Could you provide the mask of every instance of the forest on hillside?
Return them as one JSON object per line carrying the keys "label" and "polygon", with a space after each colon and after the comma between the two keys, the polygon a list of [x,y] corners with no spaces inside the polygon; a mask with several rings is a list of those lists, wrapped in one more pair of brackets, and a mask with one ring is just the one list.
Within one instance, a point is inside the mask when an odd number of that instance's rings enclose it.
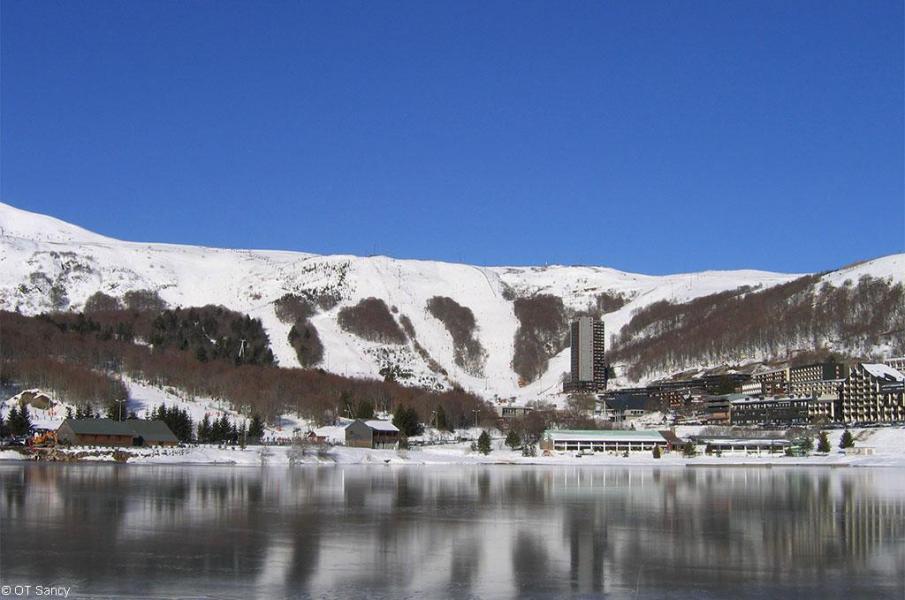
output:
{"label": "forest on hillside", "polygon": [[[125,395],[124,376],[182,390],[188,395],[221,399],[243,415],[260,414],[272,423],[279,414],[293,413],[318,423],[327,423],[363,403],[388,412],[401,404],[415,409],[424,423],[441,404],[454,427],[474,422],[476,410],[480,421],[489,421],[496,417],[492,407],[476,396],[457,390],[439,392],[402,386],[394,382],[342,377],[317,369],[282,369],[274,363],[259,321],[219,307],[186,308],[173,311],[160,307],[147,311],[107,306],[93,313],[51,313],[33,317],[0,310],[0,328],[3,332],[3,343],[0,347],[0,385],[41,388],[79,406],[91,405],[97,413]],[[152,345],[147,342],[152,338],[159,343]]]}
{"label": "forest on hillside", "polygon": [[634,381],[654,374],[677,371],[706,364],[737,362],[753,359],[781,359],[798,350],[813,352],[832,350],[852,355],[869,357],[878,347],[891,354],[905,354],[905,285],[869,276],[837,286],[820,282],[820,275],[812,275],[762,290],[753,290],[747,287],[702,297],[683,303],[657,302],[638,310],[618,335],[613,336],[608,359],[626,365],[625,374]]}

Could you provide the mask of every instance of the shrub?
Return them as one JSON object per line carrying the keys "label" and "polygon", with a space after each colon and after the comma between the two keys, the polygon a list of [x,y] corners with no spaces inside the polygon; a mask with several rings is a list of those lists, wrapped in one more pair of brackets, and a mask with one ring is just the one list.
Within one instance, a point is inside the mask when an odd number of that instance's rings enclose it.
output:
{"label": "shrub", "polygon": [[407,339],[405,334],[392,316],[385,302],[381,299],[370,297],[362,300],[354,306],[341,308],[338,315],[338,324],[342,329],[368,341],[391,344],[404,344]]}

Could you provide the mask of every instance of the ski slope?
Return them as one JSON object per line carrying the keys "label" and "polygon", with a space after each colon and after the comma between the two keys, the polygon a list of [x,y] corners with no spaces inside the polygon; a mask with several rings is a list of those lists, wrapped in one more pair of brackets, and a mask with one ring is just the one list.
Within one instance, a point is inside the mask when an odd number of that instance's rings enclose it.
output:
{"label": "ski slope", "polygon": [[[287,339],[290,326],[275,318],[273,302],[287,293],[332,291],[341,297],[338,305],[311,318],[325,347],[323,369],[347,376],[379,377],[380,368],[392,363],[412,373],[411,383],[444,389],[456,384],[487,398],[500,397],[525,401],[557,393],[569,364],[568,349],[550,360],[549,367],[539,379],[521,387],[512,366],[514,336],[519,325],[506,292],[524,296],[540,293],[560,296],[567,307],[580,310],[594,304],[598,293],[622,293],[631,299],[624,307],[603,317],[609,335],[617,333],[636,310],[659,300],[682,301],[744,285],[766,287],[792,280],[800,275],[749,270],[719,271],[661,276],[642,275],[594,266],[485,267],[421,260],[399,260],[383,256],[318,255],[296,252],[222,249],[181,245],[129,242],[108,238],[67,223],[0,203],[0,308],[33,315],[56,308],[78,310],[97,290],[118,298],[132,290],[156,290],[172,307],[216,304],[260,318],[268,333],[275,356],[282,367],[300,366]],[[412,344],[384,345],[366,341],[342,330],[337,323],[338,310],[371,296],[383,299],[399,320],[403,314],[412,321],[418,342],[448,374],[434,373]],[[471,309],[477,322],[477,336],[487,354],[482,373],[468,373],[455,364],[452,338],[443,324],[425,310],[432,296],[446,296]],[[868,273],[901,281],[905,276],[905,255],[896,255],[865,262],[824,276],[834,286]]]}

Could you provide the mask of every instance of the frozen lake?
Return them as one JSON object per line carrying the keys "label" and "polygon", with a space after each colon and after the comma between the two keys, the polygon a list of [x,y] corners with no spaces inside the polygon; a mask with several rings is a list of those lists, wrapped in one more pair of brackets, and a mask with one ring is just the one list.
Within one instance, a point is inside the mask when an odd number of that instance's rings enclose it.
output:
{"label": "frozen lake", "polygon": [[191,598],[624,598],[903,598],[905,594],[905,473],[904,469],[711,467],[421,466],[242,467],[0,463],[0,585],[71,586],[70,597]]}

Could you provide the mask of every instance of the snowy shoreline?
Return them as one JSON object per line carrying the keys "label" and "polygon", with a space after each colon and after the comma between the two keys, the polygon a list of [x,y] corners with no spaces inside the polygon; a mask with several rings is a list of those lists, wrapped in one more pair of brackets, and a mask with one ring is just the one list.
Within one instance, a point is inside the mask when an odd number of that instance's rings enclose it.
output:
{"label": "snowy shoreline", "polygon": [[788,457],[783,455],[753,456],[737,455],[684,457],[677,453],[667,454],[658,459],[640,454],[627,456],[602,454],[578,457],[570,453],[560,453],[549,456],[523,457],[520,452],[507,449],[497,449],[487,456],[471,451],[467,443],[410,450],[375,450],[335,446],[322,449],[310,448],[304,450],[294,446],[251,446],[244,449],[202,446],[164,449],[134,448],[61,449],[41,458],[13,450],[0,450],[0,462],[63,462],[67,464],[100,462],[135,465],[272,467],[356,465],[389,466],[407,465],[438,466],[466,465],[497,466],[584,466],[615,467],[635,466],[728,468],[743,467],[905,467],[905,453],[887,452],[870,455],[843,454],[836,451],[824,456]]}

